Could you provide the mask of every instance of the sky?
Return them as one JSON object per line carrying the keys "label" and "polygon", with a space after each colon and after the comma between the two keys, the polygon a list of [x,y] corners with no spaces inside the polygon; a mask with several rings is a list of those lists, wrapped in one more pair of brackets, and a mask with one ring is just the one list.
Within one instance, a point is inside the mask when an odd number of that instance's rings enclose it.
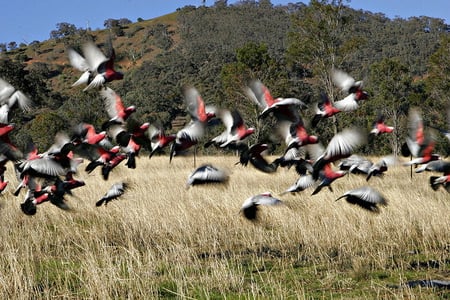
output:
{"label": "sky", "polygon": [[[134,22],[139,18],[150,19],[173,12],[187,5],[201,6],[202,0],[79,0],[75,1],[55,0],[2,0],[2,7],[0,11],[0,43],[8,43],[14,41],[18,44],[23,43],[28,44],[34,41],[43,41],[49,39],[50,31],[57,29],[56,24],[64,22],[72,24],[79,28],[104,29],[103,24],[105,20],[126,18]],[[450,0],[353,0],[346,4],[355,9],[360,9],[376,13],[382,13],[391,18],[399,17],[406,19],[412,16],[426,16],[444,19],[445,23],[450,23]],[[309,3],[309,0],[271,0],[273,5],[301,2]],[[215,0],[207,0],[205,5],[213,5]],[[232,4],[237,1],[228,0],[228,4]]]}

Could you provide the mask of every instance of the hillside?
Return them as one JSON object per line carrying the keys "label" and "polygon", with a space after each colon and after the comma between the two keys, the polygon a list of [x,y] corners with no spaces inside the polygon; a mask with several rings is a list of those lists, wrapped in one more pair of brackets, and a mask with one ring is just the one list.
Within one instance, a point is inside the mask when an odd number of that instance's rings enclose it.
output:
{"label": "hillside", "polygon": [[[249,123],[253,126],[255,109],[242,94],[242,86],[252,78],[260,78],[276,95],[294,95],[312,106],[323,88],[336,99],[341,95],[330,86],[321,86],[327,71],[315,68],[320,64],[343,68],[355,77],[363,79],[369,92],[376,92],[373,99],[360,114],[343,116],[341,125],[356,123],[362,126],[369,126],[380,107],[390,108],[384,112],[392,118],[392,107],[381,103],[400,97],[402,102],[397,122],[404,128],[408,106],[422,103],[435,103],[425,109],[440,125],[445,123],[444,116],[435,114],[440,111],[447,98],[431,98],[438,94],[446,94],[447,87],[437,84],[429,85],[424,78],[445,78],[442,74],[430,77],[430,57],[439,50],[443,38],[448,38],[447,25],[436,19],[425,17],[391,20],[380,14],[354,10],[344,6],[337,8],[341,11],[335,15],[316,7],[310,7],[300,3],[274,7],[251,2],[228,6],[220,2],[211,7],[186,7],[175,12],[158,18],[128,24],[119,28],[120,35],[113,29],[85,32],[32,44],[15,50],[1,53],[0,68],[3,77],[30,95],[36,104],[37,109],[22,116],[23,123],[16,120],[19,140],[40,140],[43,145],[50,145],[53,132],[44,138],[39,133],[42,127],[66,130],[81,120],[99,126],[106,118],[102,104],[95,92],[84,93],[71,85],[81,73],[69,66],[66,50],[68,46],[78,49],[84,40],[91,39],[107,54],[110,40],[115,50],[117,69],[125,73],[125,79],[111,84],[127,104],[134,104],[139,108],[135,116],[143,121],[160,122],[170,131],[174,120],[185,115],[181,92],[182,85],[196,85],[208,103],[224,107],[232,106],[240,110]],[[314,46],[308,49],[302,46],[305,35],[296,42],[295,37],[306,27],[318,28],[322,17],[341,18],[336,29],[321,29],[322,34],[316,34],[313,43],[324,42],[327,37],[334,44],[326,51],[336,51],[330,56],[339,59],[334,62],[323,60],[324,55],[312,56],[306,51],[315,51]],[[399,80],[393,77],[386,78],[380,73],[372,72],[374,68],[396,65],[406,84],[381,97],[380,87],[386,84],[385,79],[392,83]],[[377,148],[369,148],[369,152],[389,149],[393,141],[386,140]],[[311,9],[319,10],[322,16],[311,20],[307,15]],[[268,137],[265,132],[259,137]],[[383,85],[373,85],[376,81]],[[64,124],[60,129],[56,124]]]}

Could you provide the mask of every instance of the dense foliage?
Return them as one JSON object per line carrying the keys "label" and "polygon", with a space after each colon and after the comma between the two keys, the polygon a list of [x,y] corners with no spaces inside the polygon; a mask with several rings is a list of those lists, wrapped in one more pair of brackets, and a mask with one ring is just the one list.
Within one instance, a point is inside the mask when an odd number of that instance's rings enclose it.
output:
{"label": "dense foliage", "polygon": [[[47,133],[42,137],[41,128],[63,124],[66,129],[80,121],[100,125],[107,117],[96,92],[83,92],[70,86],[79,74],[70,67],[65,50],[67,46],[78,47],[87,39],[92,39],[107,52],[106,41],[111,39],[116,52],[117,64],[126,69],[125,79],[112,85],[125,101],[138,107],[137,117],[150,122],[160,121],[169,131],[173,130],[172,123],[176,118],[185,116],[181,92],[182,85],[193,85],[198,89],[207,103],[223,107],[237,107],[248,124],[261,129],[260,139],[268,136],[256,119],[257,109],[243,93],[242,88],[251,78],[259,78],[268,86],[274,96],[295,97],[309,104],[311,109],[302,113],[306,122],[312,117],[314,104],[321,92],[327,92],[334,101],[343,95],[331,84],[329,72],[333,67],[341,68],[356,78],[363,80],[371,96],[354,114],[342,114],[335,126],[344,127],[353,124],[369,128],[380,111],[386,116],[386,123],[395,124],[400,135],[405,127],[406,116],[409,106],[422,106],[425,121],[445,126],[447,116],[441,111],[448,104],[450,67],[448,26],[442,20],[423,16],[406,19],[397,18],[392,20],[382,14],[350,9],[340,1],[313,0],[307,5],[300,3],[276,6],[267,1],[242,1],[229,6],[226,1],[216,1],[212,7],[187,6],[176,11],[176,22],[162,18],[147,23],[141,19],[135,23],[110,19],[105,21],[106,31],[80,30],[66,23],[57,24],[58,29],[51,33],[52,40],[20,47],[10,46],[11,51],[1,51],[0,70],[1,76],[31,96],[38,108],[25,116],[17,111],[11,118],[18,126],[16,131],[21,140],[40,140],[43,147],[52,143],[52,135]],[[369,153],[389,152],[398,149],[401,136],[397,135],[390,140],[386,139],[379,145],[369,145],[365,150]],[[324,122],[318,130],[326,134],[329,123]],[[438,149],[446,145],[442,139]],[[47,53],[46,60],[39,59]]]}

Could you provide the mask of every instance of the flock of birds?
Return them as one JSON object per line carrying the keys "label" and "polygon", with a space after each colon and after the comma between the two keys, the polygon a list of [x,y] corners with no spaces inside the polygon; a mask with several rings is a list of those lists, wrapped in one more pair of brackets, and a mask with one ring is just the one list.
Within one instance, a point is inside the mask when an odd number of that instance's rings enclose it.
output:
{"label": "flock of birds", "polygon": [[[93,42],[87,42],[81,48],[82,54],[70,48],[68,54],[71,65],[83,73],[73,86],[84,86],[84,90],[97,89],[103,101],[109,118],[99,130],[91,124],[83,123],[76,125],[70,133],[60,132],[56,135],[54,144],[44,152],[40,152],[32,143],[24,153],[11,143],[8,135],[15,127],[8,119],[9,111],[17,107],[26,111],[32,107],[32,100],[4,80],[0,79],[0,193],[9,183],[3,179],[7,162],[12,161],[19,183],[13,192],[16,197],[26,190],[24,201],[19,205],[26,215],[36,215],[37,206],[48,201],[62,209],[69,209],[64,197],[75,189],[86,185],[83,181],[76,179],[77,169],[87,159],[86,172],[90,173],[100,167],[102,179],[108,180],[110,172],[122,162],[129,168],[136,169],[136,158],[144,147],[151,157],[166,147],[170,149],[169,161],[194,147],[194,166],[196,148],[203,140],[205,148],[212,146],[239,152],[239,164],[250,165],[262,172],[274,173],[280,168],[294,168],[300,177],[282,193],[296,193],[312,189],[312,195],[316,195],[324,188],[332,190],[332,182],[350,173],[365,175],[368,182],[372,176],[382,176],[397,160],[392,156],[385,157],[375,163],[353,152],[366,143],[370,135],[375,139],[378,135],[391,133],[396,129],[385,124],[383,116],[379,114],[370,133],[358,128],[346,128],[339,132],[324,147],[319,141],[319,137],[308,133],[308,127],[315,128],[317,124],[337,114],[356,110],[368,96],[361,81],[357,81],[343,70],[331,69],[332,80],[345,96],[342,100],[332,101],[323,92],[309,126],[299,112],[307,107],[300,99],[273,97],[269,89],[259,80],[254,80],[246,86],[245,92],[249,99],[261,109],[257,120],[264,122],[269,118],[274,118],[276,122],[274,133],[285,145],[285,152],[270,163],[264,154],[269,148],[268,144],[260,142],[248,146],[248,137],[255,133],[256,129],[247,126],[238,110],[206,105],[197,89],[193,87],[185,87],[182,92],[190,122],[175,134],[166,134],[160,125],[140,122],[132,117],[137,108],[133,106],[126,106],[119,95],[106,84],[112,81],[122,79],[124,75],[114,69],[114,48],[108,58]],[[432,130],[424,126],[420,112],[412,108],[409,115],[409,133],[402,151],[403,155],[415,158],[402,164],[416,167],[417,174],[424,171],[439,172],[442,176],[430,176],[430,185],[436,191],[441,185],[450,193],[450,163],[443,160],[433,152],[436,139]],[[388,205],[384,195],[367,185],[349,190],[335,200],[345,198],[348,203],[356,205],[371,212],[379,212],[379,206]],[[207,164],[195,169],[188,177],[186,187],[208,183],[222,184],[230,178],[228,172]],[[284,203],[268,192],[247,198],[241,206],[242,213],[248,220],[256,220],[260,205],[278,205]],[[122,195],[127,187],[127,182],[116,182],[95,205],[100,206]],[[208,128],[218,123],[224,125],[224,131],[219,135],[204,142]],[[450,139],[450,133],[445,132],[445,136]]]}

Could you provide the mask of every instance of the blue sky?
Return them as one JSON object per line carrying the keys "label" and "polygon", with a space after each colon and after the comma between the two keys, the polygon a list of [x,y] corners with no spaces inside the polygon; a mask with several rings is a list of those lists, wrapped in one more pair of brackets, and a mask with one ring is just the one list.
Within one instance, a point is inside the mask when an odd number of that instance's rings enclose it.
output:
{"label": "blue sky", "polygon": [[[59,0],[6,0],[1,4],[0,17],[0,43],[7,43],[14,41],[19,44],[23,42],[27,44],[35,40],[42,41],[48,39],[50,31],[56,29],[56,24],[63,22],[73,24],[77,27],[85,28],[88,24],[93,29],[103,29],[103,22],[110,18],[116,19],[127,18],[134,22],[138,18],[149,19],[172,12],[181,7],[188,5],[200,6],[202,2],[201,0],[88,0],[71,1]],[[450,23],[450,0],[353,0],[347,4],[352,8],[375,12],[380,12],[391,18],[397,17],[406,18],[413,16],[429,16],[444,19],[446,23]],[[295,0],[270,0],[274,5],[300,2],[309,3],[308,0],[299,1]],[[206,5],[213,5],[215,0],[207,0]],[[228,0],[229,5],[236,1]]]}

